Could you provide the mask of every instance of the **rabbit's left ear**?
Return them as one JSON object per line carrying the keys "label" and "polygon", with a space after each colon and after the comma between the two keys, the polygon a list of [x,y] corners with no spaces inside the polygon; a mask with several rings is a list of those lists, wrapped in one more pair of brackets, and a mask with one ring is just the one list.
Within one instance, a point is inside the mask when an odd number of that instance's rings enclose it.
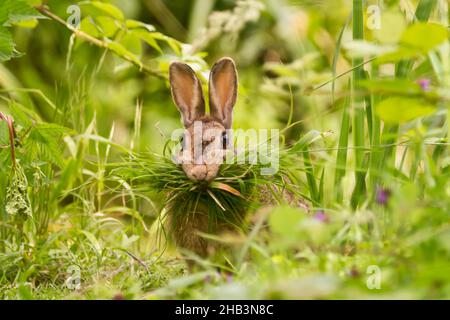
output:
{"label": "rabbit's left ear", "polygon": [[237,73],[234,61],[230,58],[222,58],[214,64],[210,74],[209,83],[209,99],[211,116],[222,122],[222,123],[226,129],[231,128],[232,120],[232,113],[234,105],[236,101],[238,84]]}

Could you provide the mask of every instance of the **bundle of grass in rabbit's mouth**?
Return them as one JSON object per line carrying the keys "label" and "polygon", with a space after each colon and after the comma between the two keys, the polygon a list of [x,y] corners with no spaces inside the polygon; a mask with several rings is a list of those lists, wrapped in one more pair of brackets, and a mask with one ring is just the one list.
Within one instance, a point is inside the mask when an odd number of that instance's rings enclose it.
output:
{"label": "bundle of grass in rabbit's mouth", "polygon": [[[162,197],[163,206],[169,210],[175,219],[187,218],[198,211],[200,207],[207,212],[212,221],[219,221],[238,226],[242,225],[245,213],[253,205],[258,205],[261,190],[268,186],[265,190],[287,190],[298,195],[298,188],[290,181],[296,181],[298,159],[292,154],[284,151],[280,153],[278,172],[273,175],[262,175],[260,170],[268,165],[245,163],[222,164],[219,173],[216,178],[209,182],[189,180],[181,166],[173,162],[170,157],[152,153],[144,153],[134,156],[128,161],[111,172],[129,181],[133,189],[138,192],[155,194],[159,200]],[[281,198],[274,194],[274,199]]]}

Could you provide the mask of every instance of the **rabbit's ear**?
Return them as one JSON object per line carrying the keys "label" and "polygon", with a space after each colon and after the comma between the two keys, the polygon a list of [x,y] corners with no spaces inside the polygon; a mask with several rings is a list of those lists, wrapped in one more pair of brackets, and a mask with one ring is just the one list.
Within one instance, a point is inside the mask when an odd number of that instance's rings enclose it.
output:
{"label": "rabbit's ear", "polygon": [[213,117],[221,121],[225,128],[227,129],[231,128],[233,107],[236,101],[238,84],[237,73],[234,61],[230,58],[223,58],[216,62],[211,71],[209,81],[209,90],[210,112]]}
{"label": "rabbit's ear", "polygon": [[173,99],[181,114],[184,125],[186,127],[190,126],[194,121],[205,114],[205,106],[201,83],[193,70],[187,64],[179,62],[174,62],[170,64],[169,73],[169,77]]}

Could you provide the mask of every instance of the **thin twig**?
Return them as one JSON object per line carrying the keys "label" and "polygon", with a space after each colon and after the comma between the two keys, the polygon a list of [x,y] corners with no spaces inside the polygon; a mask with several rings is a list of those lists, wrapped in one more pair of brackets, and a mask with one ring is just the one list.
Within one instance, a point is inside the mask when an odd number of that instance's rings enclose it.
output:
{"label": "thin twig", "polygon": [[[57,22],[63,25],[72,32],[75,36],[101,48],[104,48],[111,51],[110,47],[108,44],[108,42],[94,37],[82,31],[68,23],[58,16],[49,10],[43,5],[39,5],[34,8],[44,15]],[[133,64],[139,68],[139,70],[144,72],[152,76],[157,77],[162,79],[166,79],[166,76],[154,70],[140,62],[139,63],[129,57],[121,55],[116,52],[115,53],[125,60]]]}

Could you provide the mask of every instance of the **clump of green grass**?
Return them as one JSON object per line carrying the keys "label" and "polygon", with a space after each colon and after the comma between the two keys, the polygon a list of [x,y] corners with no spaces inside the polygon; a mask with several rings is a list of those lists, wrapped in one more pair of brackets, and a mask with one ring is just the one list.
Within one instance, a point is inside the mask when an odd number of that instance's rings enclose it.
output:
{"label": "clump of green grass", "polygon": [[302,170],[297,154],[288,149],[284,149],[279,152],[279,170],[274,175],[263,175],[261,169],[267,166],[260,163],[242,163],[222,164],[218,176],[212,181],[207,183],[190,180],[184,172],[181,166],[177,164],[168,156],[149,152],[132,155],[128,161],[115,164],[111,174],[120,176],[130,182],[134,190],[159,196],[163,196],[163,209],[171,214],[173,220],[180,221],[187,219],[201,208],[207,211],[211,224],[223,223],[240,228],[244,227],[245,216],[248,211],[263,204],[289,202],[284,195],[289,194],[291,198],[302,198],[299,185],[299,174]]}

